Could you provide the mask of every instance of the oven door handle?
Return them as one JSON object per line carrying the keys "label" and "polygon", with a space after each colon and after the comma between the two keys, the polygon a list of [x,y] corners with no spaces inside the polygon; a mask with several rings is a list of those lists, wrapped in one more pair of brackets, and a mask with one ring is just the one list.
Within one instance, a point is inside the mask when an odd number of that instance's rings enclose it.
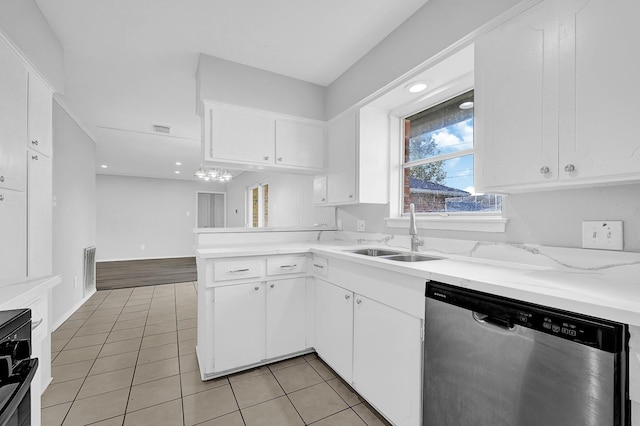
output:
{"label": "oven door handle", "polygon": [[19,385],[14,391],[13,394],[3,407],[0,407],[0,425],[6,424],[17,410],[19,405],[28,393],[29,392],[31,383],[38,367],[38,358],[30,358],[28,367],[29,371]]}

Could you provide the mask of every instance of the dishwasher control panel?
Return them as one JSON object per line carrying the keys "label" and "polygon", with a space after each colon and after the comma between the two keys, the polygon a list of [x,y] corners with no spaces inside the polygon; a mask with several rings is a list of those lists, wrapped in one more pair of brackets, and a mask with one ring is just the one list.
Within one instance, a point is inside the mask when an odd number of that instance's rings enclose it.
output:
{"label": "dishwasher control panel", "polygon": [[426,291],[426,297],[472,311],[474,319],[508,329],[513,329],[517,326],[525,327],[612,353],[619,352],[624,343],[620,337],[623,324],[526,302],[436,282],[427,282]]}

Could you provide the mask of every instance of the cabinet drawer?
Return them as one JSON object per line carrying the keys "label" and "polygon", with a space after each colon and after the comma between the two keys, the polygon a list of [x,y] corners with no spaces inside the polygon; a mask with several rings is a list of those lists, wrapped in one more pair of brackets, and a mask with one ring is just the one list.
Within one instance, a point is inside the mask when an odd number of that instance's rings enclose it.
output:
{"label": "cabinet drawer", "polygon": [[279,275],[286,274],[301,273],[306,271],[306,264],[307,260],[306,256],[289,256],[287,257],[267,258],[267,275]]}
{"label": "cabinet drawer", "polygon": [[213,277],[215,281],[242,279],[260,277],[263,275],[263,261],[259,260],[239,260],[235,261],[223,261],[215,262],[214,267],[214,272]]}
{"label": "cabinet drawer", "polygon": [[312,261],[312,271],[315,276],[321,276],[326,277],[328,274],[328,260],[327,258],[319,257],[314,257]]}

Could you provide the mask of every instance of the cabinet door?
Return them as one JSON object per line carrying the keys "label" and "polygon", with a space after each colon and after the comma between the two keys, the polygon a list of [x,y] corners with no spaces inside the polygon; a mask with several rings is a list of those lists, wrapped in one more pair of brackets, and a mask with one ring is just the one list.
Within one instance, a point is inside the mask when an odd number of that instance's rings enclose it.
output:
{"label": "cabinet door", "polygon": [[251,283],[214,288],[214,371],[222,371],[256,363],[265,359],[265,302],[264,285],[260,283]]}
{"label": "cabinet door", "polygon": [[208,147],[205,151],[205,160],[216,160],[260,164],[274,164],[275,130],[275,120],[269,116],[258,113],[232,109],[227,109],[214,107],[209,109],[209,116],[204,122],[211,127],[203,129]]}
{"label": "cabinet door", "polygon": [[313,190],[314,190],[313,195],[313,201],[315,205],[323,204],[327,204],[327,176],[319,176],[314,179]]}
{"label": "cabinet door", "polygon": [[25,280],[27,271],[26,222],[26,193],[21,191],[16,191],[4,189],[0,189],[0,239],[0,286]]}
{"label": "cabinet door", "polygon": [[321,169],[324,167],[324,154],[325,148],[323,127],[299,122],[284,120],[276,120],[276,164],[290,166],[306,168]]}
{"label": "cabinet door", "polygon": [[23,192],[25,188],[26,164],[24,154],[25,150],[24,145],[27,138],[27,71],[14,53],[3,40],[0,40],[0,70],[2,70],[2,78],[0,78],[0,188],[14,189]]}
{"label": "cabinet door", "polygon": [[271,358],[300,351],[306,348],[306,278],[297,278],[296,279],[276,280],[267,282],[266,335],[266,357]]}
{"label": "cabinet door", "polygon": [[350,113],[331,123],[328,129],[328,164],[327,183],[328,203],[347,203],[356,202],[356,136],[356,117],[354,113]]}
{"label": "cabinet door", "polygon": [[52,93],[42,80],[33,73],[29,73],[28,104],[28,147],[50,157],[52,156]]}
{"label": "cabinet door", "polygon": [[396,425],[420,425],[421,405],[421,384],[422,380],[421,369],[422,353],[421,320],[417,318],[377,302],[356,294],[354,312],[353,375],[353,383],[356,390]]}
{"label": "cabinet door", "polygon": [[31,150],[27,150],[28,172],[28,220],[27,224],[28,234],[28,277],[34,277],[51,275],[52,271],[52,185],[51,181],[52,171],[52,162],[49,157]]}
{"label": "cabinet door", "polygon": [[[623,0],[615,2],[615,8],[607,0],[563,0],[561,4],[560,71],[560,175],[569,179],[623,175],[633,173],[637,176],[640,171],[640,141],[636,136],[633,124],[637,118],[636,99],[640,98],[640,86],[636,83],[640,70],[640,63],[636,54],[640,40],[640,34],[637,30],[637,19],[640,14],[640,3],[636,0]],[[565,172],[572,164],[576,170]]]}
{"label": "cabinet door", "polygon": [[315,345],[317,354],[348,382],[352,381],[353,329],[353,293],[321,280],[315,280],[316,296],[316,326]]}
{"label": "cabinet door", "polygon": [[475,153],[476,185],[480,190],[499,189],[513,185],[533,183],[557,179],[558,149],[558,76],[558,54],[557,7],[555,1],[544,1],[499,27],[477,41],[475,45]]}

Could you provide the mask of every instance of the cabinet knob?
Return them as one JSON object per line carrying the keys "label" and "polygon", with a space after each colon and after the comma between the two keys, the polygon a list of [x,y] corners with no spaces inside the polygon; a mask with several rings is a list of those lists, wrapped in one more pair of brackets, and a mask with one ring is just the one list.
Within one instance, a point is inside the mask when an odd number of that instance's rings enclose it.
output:
{"label": "cabinet knob", "polygon": [[5,181],[5,177],[4,176],[0,176],[0,183],[1,183]]}
{"label": "cabinet knob", "polygon": [[280,162],[283,161],[283,157],[279,157],[276,159]]}
{"label": "cabinet knob", "polygon": [[327,200],[324,198],[321,199],[322,203],[323,202]]}
{"label": "cabinet knob", "polygon": [[268,161],[270,157],[269,156],[265,156],[262,158],[266,161]]}
{"label": "cabinet knob", "polygon": [[259,286],[257,286],[253,288],[255,289],[253,290],[258,291],[259,290]]}
{"label": "cabinet knob", "polygon": [[350,299],[350,295],[348,294],[345,295],[345,300],[346,300]]}
{"label": "cabinet knob", "polygon": [[541,174],[548,174],[550,171],[549,167],[545,166],[541,168],[540,171]]}
{"label": "cabinet knob", "polygon": [[274,288],[275,286],[276,285],[272,284],[271,283],[270,288]]}
{"label": "cabinet knob", "polygon": [[38,146],[39,142],[38,144],[38,140],[34,140],[30,142],[32,143],[32,145]]}
{"label": "cabinet knob", "polygon": [[351,199],[353,199],[353,194],[348,194],[348,198]]}
{"label": "cabinet knob", "polygon": [[4,201],[4,195],[2,194],[0,194],[0,202],[3,201]]}
{"label": "cabinet knob", "polygon": [[568,164],[564,167],[564,171],[569,173],[570,172],[574,172],[576,169],[574,165],[572,164]]}
{"label": "cabinet knob", "polygon": [[356,303],[359,304],[363,303],[362,302],[362,300],[360,299],[356,299]]}
{"label": "cabinet knob", "polygon": [[32,155],[32,160],[36,160],[37,162],[38,158],[38,155]]}

